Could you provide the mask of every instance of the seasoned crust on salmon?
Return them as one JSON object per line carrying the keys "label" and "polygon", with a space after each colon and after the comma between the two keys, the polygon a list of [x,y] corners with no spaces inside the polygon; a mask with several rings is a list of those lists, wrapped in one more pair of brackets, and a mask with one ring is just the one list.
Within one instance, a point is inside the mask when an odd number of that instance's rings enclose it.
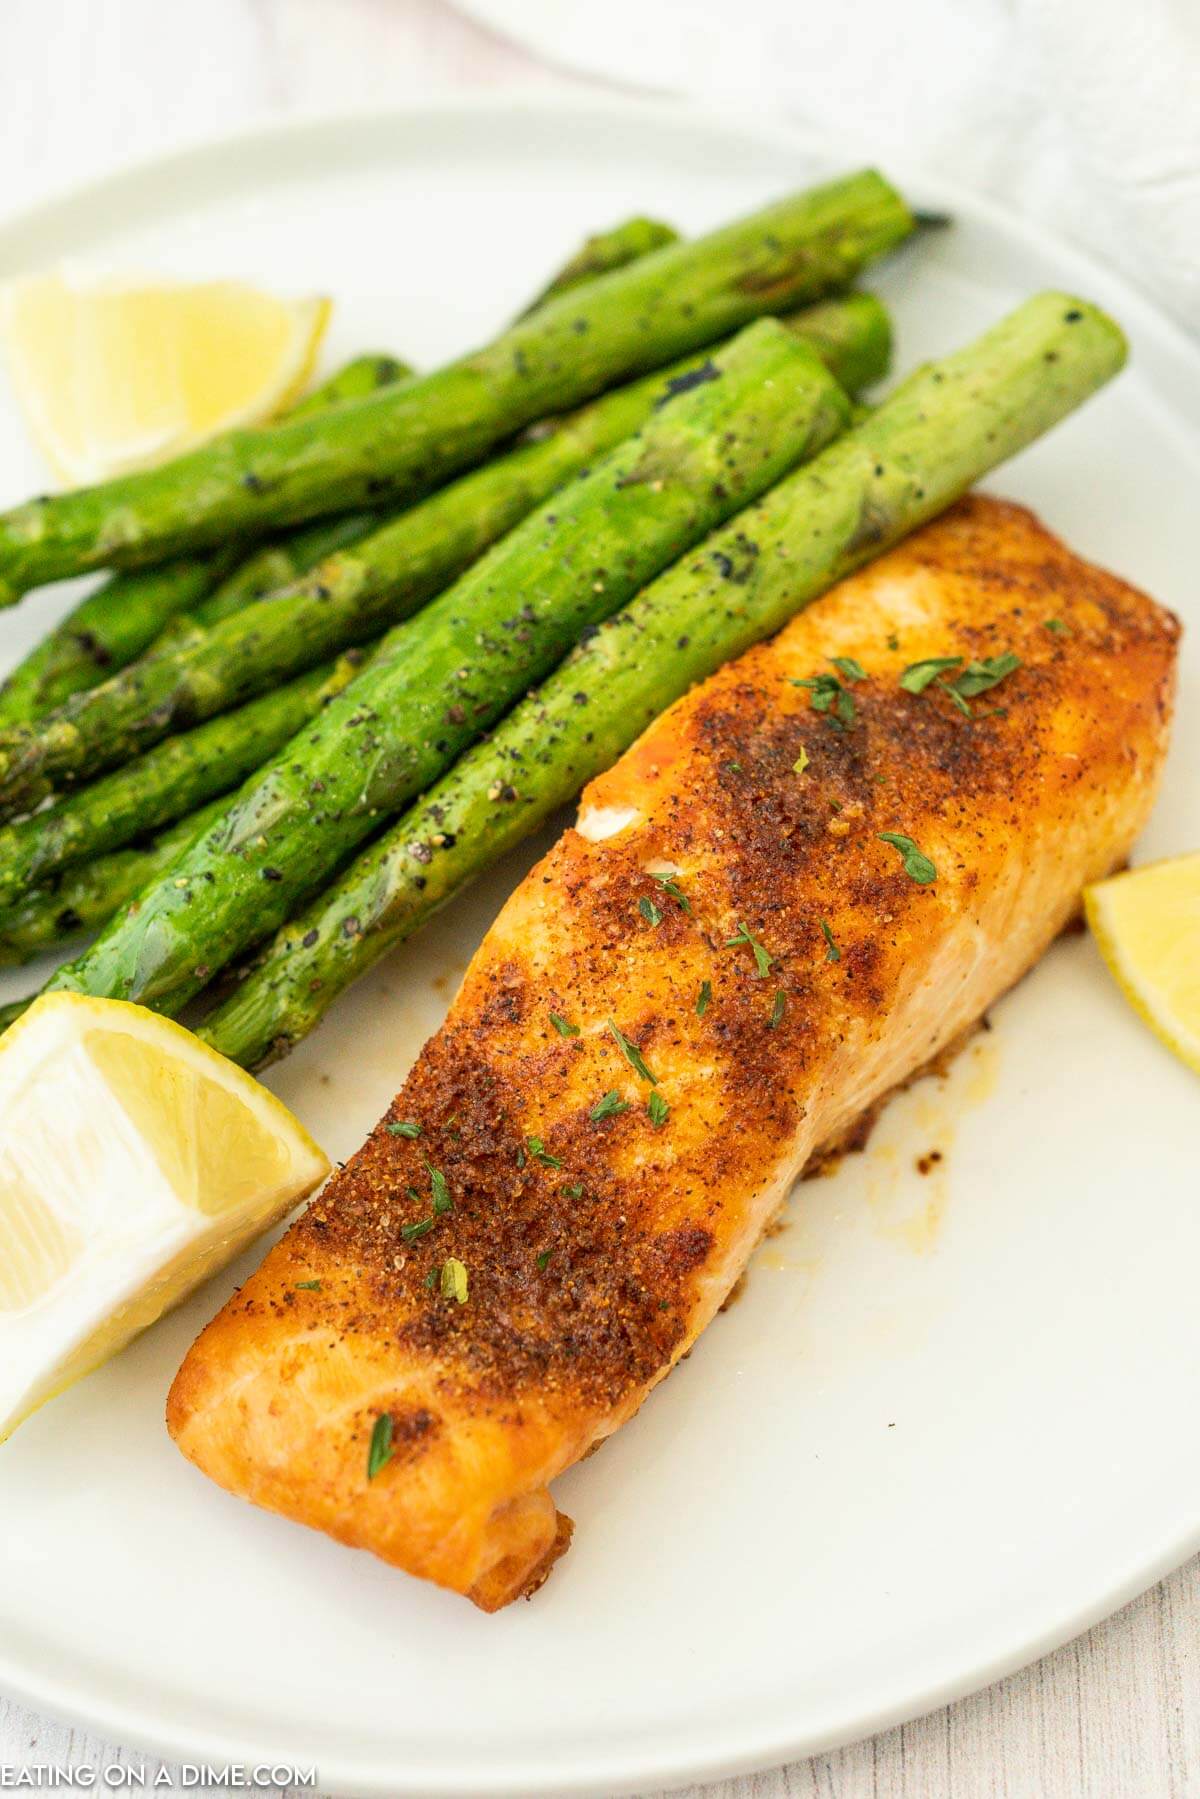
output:
{"label": "seasoned crust on salmon", "polygon": [[[810,1156],[955,1038],[1030,967],[1076,911],[1082,886],[1121,864],[1148,815],[1166,748],[1178,627],[1172,616],[1122,581],[1078,559],[1021,507],[975,496],[877,562],[672,707],[583,797],[578,822],[517,888],[478,951],[443,1027],[427,1044],[384,1121],[193,1346],[170,1393],[168,1425],[184,1453],[226,1488],[495,1608],[538,1586],[570,1539],[548,1483],[631,1416],[722,1305],[767,1222]],[[906,666],[933,657],[981,661],[1014,654],[1020,665],[961,709],[936,679],[920,694],[899,687]],[[369,1481],[368,1444],[381,1415],[391,1418],[391,1460]],[[467,1269],[467,1302],[443,1294],[437,1270],[452,1256]],[[937,875],[922,885],[922,864],[879,834],[909,838]],[[434,1213],[432,1169],[444,1176],[453,1210]],[[827,711],[807,680],[836,676]]]}

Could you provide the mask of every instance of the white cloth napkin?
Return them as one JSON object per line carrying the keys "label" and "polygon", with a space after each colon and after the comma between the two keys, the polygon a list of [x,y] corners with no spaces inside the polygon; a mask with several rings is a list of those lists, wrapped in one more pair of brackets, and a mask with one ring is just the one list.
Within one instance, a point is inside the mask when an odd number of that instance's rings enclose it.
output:
{"label": "white cloth napkin", "polygon": [[868,149],[881,164],[891,155],[988,192],[1093,249],[1154,295],[1191,329],[1200,331],[1200,0],[497,0],[458,0],[459,8],[555,62],[631,86],[709,97],[778,113]]}

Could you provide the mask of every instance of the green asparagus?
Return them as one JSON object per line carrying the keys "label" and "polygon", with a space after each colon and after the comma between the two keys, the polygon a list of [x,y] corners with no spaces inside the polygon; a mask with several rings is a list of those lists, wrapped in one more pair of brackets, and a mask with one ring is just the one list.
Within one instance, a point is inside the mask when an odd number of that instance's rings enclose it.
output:
{"label": "green asparagus", "polygon": [[[186,615],[189,622],[208,626],[301,576],[326,557],[362,539],[381,524],[380,514],[371,512],[335,516],[311,526],[302,526],[252,552]],[[352,360],[295,406],[286,415],[292,420],[308,417],[349,400],[358,399],[412,377],[412,366],[385,354],[371,353]]]}
{"label": "green asparagus", "polygon": [[[82,600],[15,669],[0,688],[0,727],[29,721],[54,709],[72,694],[93,687],[143,654],[174,618],[190,612],[205,622],[235,608],[220,598],[245,579],[238,568],[247,552],[235,542],[211,553],[117,575]],[[291,410],[290,418],[306,418],[405,378],[412,371],[392,357],[372,354],[350,361]]]}
{"label": "green asparagus", "polygon": [[812,350],[775,322],[764,319],[680,381],[643,427],[516,529],[417,619],[393,629],[365,673],[245,788],[228,814],[140,899],[136,914],[114,923],[81,958],[57,976],[54,985],[143,1001],[174,1012],[220,967],[283,920],[387,814],[400,809],[564,654],[578,636],[624,603],[654,573],[844,425],[850,404]]}
{"label": "green asparagus", "polygon": [[300,578],[330,556],[355,545],[379,529],[383,521],[379,513],[359,512],[339,515],[297,527],[271,541],[245,559],[190,615],[195,625],[210,626]]}
{"label": "green asparagus", "polygon": [[37,498],[0,517],[0,603],[13,601],[30,586],[101,566],[134,566],[326,513],[409,499],[479,459],[524,425],[578,403],[619,380],[643,373],[716,341],[749,320],[841,289],[868,262],[910,234],[909,208],[879,174],[866,171],[811,189],[703,238],[666,247],[549,302],[485,347],[442,369],[315,418],[235,433],[159,468],[63,495]]}
{"label": "green asparagus", "polygon": [[647,217],[634,216],[608,231],[589,236],[518,316],[525,319],[546,303],[582,286],[596,277],[627,266],[654,251],[679,241],[679,234],[671,226]]}
{"label": "green asparagus", "polygon": [[118,849],[89,862],[66,868],[47,885],[30,891],[11,907],[0,910],[0,966],[16,966],[59,948],[81,936],[94,934],[147,884],[161,873],[190,842],[218,818],[229,802],[225,791],[205,807],[178,820],[143,846]]}
{"label": "green asparagus", "polygon": [[[265,595],[294,584],[298,578],[341,550],[357,545],[380,528],[381,520],[376,512],[343,515],[298,528],[249,557],[189,615],[193,622],[209,626]],[[889,367],[892,343],[891,323],[886,307],[872,294],[859,292],[816,303],[785,316],[784,322],[813,346],[839,382],[849,393],[856,393],[882,379]],[[629,260],[675,238],[666,225],[653,228],[664,235],[635,251],[636,233],[654,222],[635,218],[597,242],[611,242],[613,257],[618,238],[625,242]],[[327,585],[335,573],[344,580],[347,566],[343,561],[336,571],[322,570],[314,583]],[[558,279],[565,284],[566,270]]]}
{"label": "green asparagus", "polygon": [[1120,332],[1101,312],[1061,294],[1034,298],[971,347],[916,374],[877,411],[659,578],[583,643],[544,684],[462,759],[328,889],[282,929],[261,962],[203,1026],[204,1038],[244,1067],[261,1068],[312,1030],[340,992],[616,758],[646,725],[694,682],[778,627],[836,580],[942,510],[981,475],[1046,430],[1118,370],[1125,354]]}
{"label": "green asparagus", "polygon": [[411,365],[386,353],[365,353],[343,365],[288,409],[287,416],[292,422],[328,412],[332,407],[366,398],[385,388],[391,388],[411,378],[415,373]]}
{"label": "green asparagus", "polygon": [[[177,643],[127,669],[32,725],[0,732],[0,801],[22,805],[32,784],[85,778],[139,753],[156,740],[240,702],[324,656],[401,620],[436,593],[563,483],[642,425],[672,386],[691,380],[698,365],[693,357],[594,401],[554,427],[432,496],[350,550],[319,565],[307,579],[205,630],[190,626]],[[886,312],[876,299],[860,295],[821,307],[819,341],[837,371],[842,364],[884,372],[891,338]],[[787,328],[806,341],[810,308],[789,319]],[[840,330],[832,323],[840,307],[844,314]]]}
{"label": "green asparagus", "polygon": [[23,724],[48,713],[76,693],[92,688],[142,654],[173,617],[198,603],[239,564],[246,550],[235,542],[219,550],[113,576],[85,598],[16,667],[0,689],[0,728]]}
{"label": "green asparagus", "polygon": [[269,759],[333,695],[339,692],[362,667],[362,656],[351,651],[336,664],[314,668],[287,685],[159,745],[92,784],[61,798],[55,805],[0,829],[0,907],[6,907],[64,867],[119,847],[191,811],[216,794],[226,791]]}
{"label": "green asparagus", "polygon": [[352,512],[291,529],[239,562],[231,574],[198,605],[173,617],[144,653],[151,658],[197,642],[199,632],[292,584],[324,560],[364,540],[380,529],[384,514]]}
{"label": "green asparagus", "polygon": [[876,296],[866,292],[851,292],[830,300],[813,304],[784,320],[803,334],[849,394],[856,394],[880,381],[889,369],[892,345],[892,331],[889,313]]}

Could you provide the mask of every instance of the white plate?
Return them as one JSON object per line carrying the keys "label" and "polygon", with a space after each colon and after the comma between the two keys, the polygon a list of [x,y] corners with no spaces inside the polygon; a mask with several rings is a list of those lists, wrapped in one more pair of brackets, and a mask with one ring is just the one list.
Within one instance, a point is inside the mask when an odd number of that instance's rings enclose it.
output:
{"label": "white plate", "polygon": [[[929,1081],[892,1106],[868,1152],[797,1195],[789,1228],[758,1257],[746,1292],[630,1427],[556,1489],[578,1526],[574,1548],[537,1600],[494,1617],[229,1498],[183,1463],[162,1430],[162,1399],[181,1354],[251,1260],[24,1428],[0,1455],[0,1686],[105,1733],[201,1761],[315,1761],[325,1788],[378,1795],[643,1789],[763,1765],[861,1736],[994,1679],[1111,1611],[1200,1546],[1197,1085],[1130,1016],[1085,938],[1059,944],[940,1087]],[[506,100],[274,130],[177,156],[46,207],[0,232],[2,269],[68,256],[337,293],[331,355],[380,346],[431,363],[490,333],[581,234],[636,207],[698,229],[827,171],[821,152],[789,133],[676,110],[575,99],[562,106]],[[949,205],[959,221],[878,276],[899,321],[900,365],[963,341],[1035,287],[1065,283],[1108,303],[1131,329],[1134,367],[1097,402],[995,479],[1073,541],[1194,617],[1200,367],[1194,350],[1119,281],[990,207],[922,181],[921,201]],[[526,857],[508,863],[359,989],[272,1082],[336,1155],[353,1149],[399,1082]],[[1199,682],[1190,641],[1168,785],[1142,853],[1179,850],[1198,838]],[[16,499],[41,479],[12,413],[0,418],[0,493]],[[51,615],[42,594],[0,624],[5,650],[14,654]],[[923,1180],[914,1158],[937,1147],[945,1160]]]}

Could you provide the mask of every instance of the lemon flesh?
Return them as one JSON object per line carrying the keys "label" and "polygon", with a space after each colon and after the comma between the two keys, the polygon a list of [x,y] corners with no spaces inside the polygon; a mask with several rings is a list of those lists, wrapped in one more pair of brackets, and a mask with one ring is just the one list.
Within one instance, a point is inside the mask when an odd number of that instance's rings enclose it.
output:
{"label": "lemon flesh", "polygon": [[317,1186],[329,1171],[328,1160],[285,1107],[261,1085],[178,1025],[133,1004],[59,992],[38,1000],[0,1043],[0,1441],[46,1400],[115,1353]]}
{"label": "lemon flesh", "polygon": [[326,299],[283,300],[240,283],[144,284],[111,280],[81,283],[54,272],[8,283],[0,310],[0,326],[14,386],[35,437],[56,473],[69,485],[99,481],[177,455],[228,429],[263,422],[296,398],[309,378],[331,308]]}
{"label": "lemon flesh", "polygon": [[1143,866],[1092,886],[1085,893],[1086,916],[1101,953],[1128,1000],[1166,1045],[1196,1072],[1200,1073],[1200,851]]}

